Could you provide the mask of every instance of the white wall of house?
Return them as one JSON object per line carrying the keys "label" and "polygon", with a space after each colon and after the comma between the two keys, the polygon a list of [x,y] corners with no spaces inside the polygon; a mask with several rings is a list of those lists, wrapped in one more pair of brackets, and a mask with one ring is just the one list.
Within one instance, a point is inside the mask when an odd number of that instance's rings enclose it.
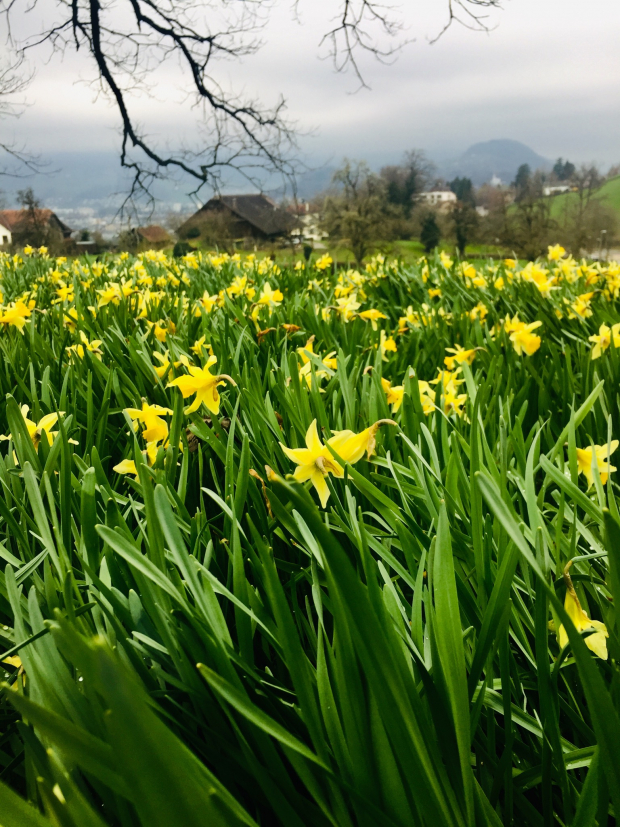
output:
{"label": "white wall of house", "polygon": [[418,201],[433,206],[445,205],[457,202],[456,194],[450,190],[433,190],[431,191],[420,193],[417,197]]}
{"label": "white wall of house", "polygon": [[12,234],[4,225],[0,224],[0,246],[4,247],[9,246],[12,242]]}

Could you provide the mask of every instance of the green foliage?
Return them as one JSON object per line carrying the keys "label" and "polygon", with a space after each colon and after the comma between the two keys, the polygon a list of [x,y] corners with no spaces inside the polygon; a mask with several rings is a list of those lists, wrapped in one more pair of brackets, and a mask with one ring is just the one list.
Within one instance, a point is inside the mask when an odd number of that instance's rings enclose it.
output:
{"label": "green foliage", "polygon": [[[0,648],[5,684],[0,699],[0,823],[9,827],[158,827],[270,825],[301,827],[465,827],[611,824],[620,806],[619,620],[614,605],[620,598],[620,524],[615,477],[604,461],[587,466],[583,451],[618,439],[620,360],[613,334],[595,360],[590,339],[618,319],[616,272],[564,260],[514,272],[511,265],[473,266],[434,257],[408,268],[374,258],[363,273],[300,266],[282,271],[272,263],[193,253],[176,259],[150,254],[68,263],[35,254],[23,262],[4,256],[0,428],[6,437],[0,456]],[[331,496],[322,510],[310,482],[293,482],[294,464],[280,447],[300,448],[314,419],[324,440],[345,429],[359,433],[388,417],[396,423],[377,430],[375,452],[326,477]],[[218,359],[220,409],[191,411],[170,379],[207,363],[210,347]],[[597,659],[587,645],[593,628],[577,630],[563,575],[568,561],[575,592],[587,617],[606,624],[608,660]],[[162,406],[166,434],[150,453],[138,414],[143,403]],[[22,330],[7,321],[15,300],[35,301]],[[470,353],[441,377],[445,355],[457,345]],[[518,351],[518,333],[541,338],[530,356]],[[115,472],[122,460],[135,462],[135,475]],[[58,421],[46,429],[44,416],[58,413]],[[544,325],[527,333],[517,322]],[[557,643],[562,624],[569,644]]]}

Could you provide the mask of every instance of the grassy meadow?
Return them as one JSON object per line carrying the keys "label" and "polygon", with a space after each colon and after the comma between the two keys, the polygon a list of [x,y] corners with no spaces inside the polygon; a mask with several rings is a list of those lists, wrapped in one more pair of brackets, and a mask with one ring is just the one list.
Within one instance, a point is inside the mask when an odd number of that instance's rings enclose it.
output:
{"label": "grassy meadow", "polygon": [[0,679],[0,826],[5,827],[272,827],[479,827],[507,825],[609,827],[620,809],[620,539],[618,450],[620,405],[620,265],[576,262],[556,246],[539,263],[453,261],[446,253],[406,264],[375,257],[363,271],[335,269],[327,253],[310,266],[198,252],[176,260],[161,253],[73,260],[50,258],[44,248],[0,258]]}

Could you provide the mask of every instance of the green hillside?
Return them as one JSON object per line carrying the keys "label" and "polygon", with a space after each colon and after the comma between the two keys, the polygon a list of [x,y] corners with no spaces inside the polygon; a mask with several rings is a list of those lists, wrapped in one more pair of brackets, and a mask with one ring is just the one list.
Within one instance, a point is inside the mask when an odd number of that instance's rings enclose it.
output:
{"label": "green hillside", "polygon": [[[597,197],[602,199],[614,209],[620,221],[620,176],[617,176],[604,183],[597,192]],[[571,201],[576,201],[577,197],[577,193],[565,193],[552,197],[551,215],[555,218],[561,218]]]}

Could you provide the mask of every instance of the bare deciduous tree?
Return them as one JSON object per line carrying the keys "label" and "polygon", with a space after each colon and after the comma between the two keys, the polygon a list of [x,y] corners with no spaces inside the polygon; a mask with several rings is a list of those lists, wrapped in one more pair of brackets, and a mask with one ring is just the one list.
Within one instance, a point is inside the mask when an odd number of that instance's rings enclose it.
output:
{"label": "bare deciduous tree", "polygon": [[[45,43],[61,54],[70,49],[87,51],[91,58],[100,89],[111,98],[119,113],[122,131],[121,163],[133,172],[132,195],[150,195],[153,180],[176,171],[196,181],[196,191],[206,184],[217,189],[224,169],[234,167],[255,182],[260,169],[290,177],[294,172],[295,135],[282,99],[270,107],[221,86],[213,75],[219,60],[235,60],[253,53],[259,46],[258,36],[271,4],[268,0],[239,0],[235,4],[222,0],[208,2],[192,0],[52,0],[46,7],[46,20],[54,9],[55,21],[44,25],[37,33],[15,44],[23,55]],[[204,109],[206,135],[202,147],[166,149],[141,129],[136,114],[136,97],[154,92],[151,86],[154,69],[164,64],[171,66],[175,60],[182,67],[193,102]],[[324,38],[338,71],[351,69],[363,83],[357,56],[367,51],[380,60],[389,57],[399,45],[394,41],[403,26],[395,8],[369,0],[334,0],[334,19]],[[445,0],[449,26],[454,20],[484,28],[484,9],[499,5],[499,0]],[[10,36],[14,19],[31,12],[32,20],[43,0],[0,0],[0,13],[4,12]]]}
{"label": "bare deciduous tree", "polygon": [[362,264],[365,257],[375,246],[379,240],[389,240],[392,221],[399,216],[399,209],[388,201],[386,181],[371,171],[365,162],[355,162],[345,161],[344,166],[333,175],[335,191],[325,199],[323,210],[323,226],[332,238],[340,240],[350,248],[358,265]]}

